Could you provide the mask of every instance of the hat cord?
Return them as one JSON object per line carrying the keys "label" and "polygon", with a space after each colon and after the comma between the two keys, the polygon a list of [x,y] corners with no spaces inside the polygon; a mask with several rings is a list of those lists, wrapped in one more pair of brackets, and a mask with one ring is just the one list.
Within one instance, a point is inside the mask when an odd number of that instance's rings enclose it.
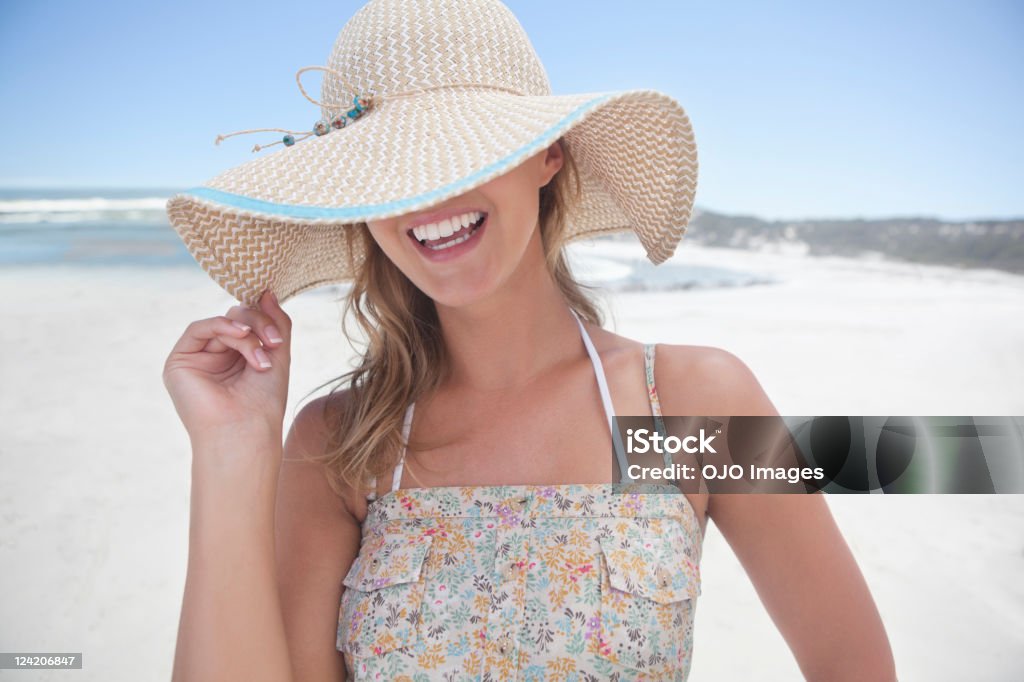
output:
{"label": "hat cord", "polygon": [[253,153],[278,144],[290,146],[313,135],[320,136],[327,134],[333,129],[342,129],[385,100],[409,97],[435,90],[457,87],[478,87],[499,90],[519,95],[525,94],[515,89],[491,84],[474,82],[457,82],[419,88],[386,95],[378,95],[371,92],[367,94],[356,94],[353,98],[352,107],[345,111],[349,104],[327,103],[316,100],[307,93],[301,82],[301,74],[309,70],[318,70],[331,73],[343,78],[343,74],[331,68],[322,66],[305,66],[296,71],[296,81],[303,96],[312,103],[324,108],[343,110],[327,119],[319,119],[311,130],[299,131],[277,128],[267,128],[249,129],[218,135],[215,140],[215,145],[219,145],[222,140],[233,136],[258,132],[281,132],[286,134],[278,141],[253,147]]}

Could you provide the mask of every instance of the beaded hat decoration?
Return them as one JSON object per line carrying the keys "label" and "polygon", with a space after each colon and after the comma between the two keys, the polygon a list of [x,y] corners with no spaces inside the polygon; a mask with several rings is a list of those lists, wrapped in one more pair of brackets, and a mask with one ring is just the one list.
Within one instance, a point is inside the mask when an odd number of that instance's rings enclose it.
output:
{"label": "beaded hat decoration", "polygon": [[[275,128],[250,129],[216,136],[215,144],[219,145],[222,140],[237,135],[258,132],[269,132],[273,131],[286,133],[280,141],[267,144],[254,146],[253,152],[281,143],[287,146],[293,146],[297,140],[294,135],[301,135],[300,140],[313,135],[319,136],[327,134],[333,129],[342,129],[348,124],[349,120],[353,121],[361,116],[374,105],[375,99],[373,94],[362,95],[358,94],[353,97],[350,109],[332,115],[329,120],[324,118],[319,119],[314,125],[311,131],[297,131]],[[336,110],[344,107],[342,105],[322,103],[309,96],[301,82],[301,74],[309,70],[319,70],[339,75],[330,68],[319,66],[309,66],[299,69],[296,73],[296,79],[299,88],[305,98],[314,104]]]}
{"label": "beaded hat decoration", "polygon": [[[301,74],[312,69],[334,74],[343,79],[345,75],[324,66],[305,66],[296,71],[296,82],[301,92],[306,99],[316,105],[333,110],[349,108],[316,121],[310,131],[297,131],[278,128],[264,128],[243,130],[217,136],[215,144],[219,145],[224,139],[237,135],[258,132],[281,132],[286,133],[280,141],[262,145],[255,145],[252,151],[257,152],[274,145],[282,143],[286,146],[292,146],[297,142],[314,135],[321,136],[329,133],[333,129],[341,129],[362,116],[375,105],[384,100],[405,97],[426,92],[432,88],[424,88],[383,96],[372,93],[354,95],[351,104],[328,104],[312,98],[305,89],[301,80]],[[486,83],[460,83],[461,86],[480,87],[493,87]],[[296,140],[295,135],[301,136]],[[439,87],[452,87],[450,85]]]}
{"label": "beaded hat decoration", "polygon": [[[199,265],[226,291],[245,305],[253,305],[269,287],[282,302],[304,290],[353,279],[366,259],[366,222],[450,205],[452,200],[504,174],[560,139],[577,162],[581,198],[567,209],[566,241],[619,232],[633,232],[655,265],[673,255],[692,217],[698,170],[697,149],[690,120],[682,106],[668,94],[648,89],[552,95],[545,69],[517,18],[500,0],[370,0],[341,27],[326,65],[303,67],[295,74],[301,93],[321,111],[311,129],[258,128],[217,136],[216,143],[235,135],[259,132],[282,132],[280,140],[254,146],[254,152],[278,145],[277,149],[226,170],[206,182],[175,194],[166,202],[169,221]],[[323,70],[320,101],[308,96],[300,79],[306,70]]]}

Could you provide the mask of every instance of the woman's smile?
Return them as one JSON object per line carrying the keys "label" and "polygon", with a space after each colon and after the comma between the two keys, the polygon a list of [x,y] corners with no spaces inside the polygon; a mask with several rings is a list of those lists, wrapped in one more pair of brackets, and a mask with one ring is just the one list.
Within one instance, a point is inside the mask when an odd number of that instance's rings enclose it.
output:
{"label": "woman's smile", "polygon": [[424,238],[418,238],[416,232],[412,229],[407,231],[408,238],[413,241],[415,249],[425,258],[433,262],[439,262],[453,260],[471,251],[481,240],[485,229],[489,223],[489,214],[484,213],[477,221],[447,236],[431,239],[429,235],[420,235]]}

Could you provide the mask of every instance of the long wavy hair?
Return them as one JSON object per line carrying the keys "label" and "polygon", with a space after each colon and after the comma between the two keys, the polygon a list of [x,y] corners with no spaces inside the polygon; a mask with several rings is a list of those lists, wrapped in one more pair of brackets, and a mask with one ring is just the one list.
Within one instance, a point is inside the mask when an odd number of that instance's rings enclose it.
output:
{"label": "long wavy hair", "polygon": [[[355,348],[364,347],[356,368],[316,387],[311,393],[326,385],[336,383],[324,403],[328,440],[323,453],[306,453],[306,457],[324,465],[331,488],[340,495],[344,484],[365,491],[374,475],[378,477],[397,463],[403,444],[401,435],[406,407],[412,402],[440,386],[451,366],[443,340],[434,301],[416,287],[381,250],[364,223],[357,229],[355,238],[364,240],[366,259],[347,294],[342,319],[343,334]],[[539,190],[539,222],[547,269],[569,306],[582,318],[602,327],[604,321],[591,288],[576,281],[565,257],[566,218],[573,204],[580,201],[581,186],[577,167],[563,138],[558,139],[564,155],[564,165],[546,185]],[[363,340],[357,341],[349,331],[349,320],[354,320],[362,332]],[[344,400],[333,400],[334,392],[348,390]]]}

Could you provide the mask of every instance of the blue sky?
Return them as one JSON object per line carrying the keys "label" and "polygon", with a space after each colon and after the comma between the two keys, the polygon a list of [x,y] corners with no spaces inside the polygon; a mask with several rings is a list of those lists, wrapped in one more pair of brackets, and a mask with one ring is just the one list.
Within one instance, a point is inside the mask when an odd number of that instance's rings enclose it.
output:
{"label": "blue sky", "polygon": [[[1023,217],[1024,209],[1024,3],[1009,1],[734,2],[725,0],[635,2],[507,0],[543,60],[555,93],[659,88],[681,101],[693,121],[701,161],[697,205],[709,210],[771,218],[929,216],[951,219]],[[265,140],[257,134],[212,144],[217,134],[252,127],[307,128],[318,114],[294,86],[295,69],[325,62],[338,31],[363,2],[306,0],[296,3],[250,1],[86,2],[7,0],[0,7],[0,120],[5,139],[0,161],[0,186],[192,186],[252,157],[251,144]],[[315,98],[320,75],[312,71],[304,82]]]}

